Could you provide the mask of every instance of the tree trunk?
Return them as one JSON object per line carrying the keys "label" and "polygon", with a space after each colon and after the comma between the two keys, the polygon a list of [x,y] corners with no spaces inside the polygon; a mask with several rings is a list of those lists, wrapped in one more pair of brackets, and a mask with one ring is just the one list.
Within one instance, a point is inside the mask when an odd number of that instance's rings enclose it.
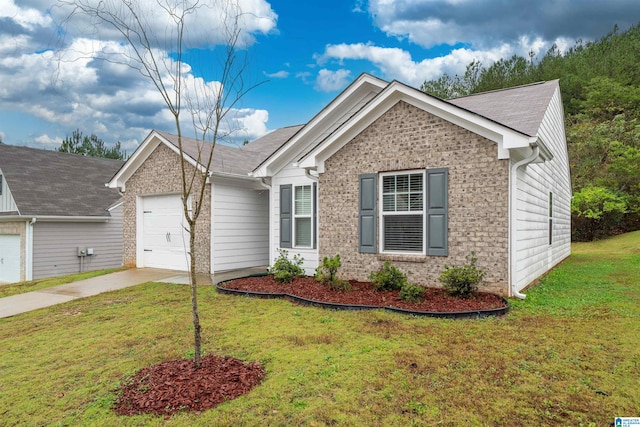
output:
{"label": "tree trunk", "polygon": [[197,296],[197,283],[196,272],[195,249],[195,220],[190,226],[190,273],[192,310],[194,330],[194,364],[197,369],[200,368],[201,350],[201,327],[199,319]]}

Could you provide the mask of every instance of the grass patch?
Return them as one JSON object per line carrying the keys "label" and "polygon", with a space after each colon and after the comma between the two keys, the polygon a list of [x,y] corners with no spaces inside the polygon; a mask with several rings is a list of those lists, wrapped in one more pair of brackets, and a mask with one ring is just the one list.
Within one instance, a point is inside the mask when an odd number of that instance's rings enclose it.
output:
{"label": "grass patch", "polygon": [[331,311],[294,305],[284,300],[262,300],[217,294],[211,286],[199,289],[205,351],[260,362],[268,369],[265,381],[248,395],[201,413],[179,413],[167,419],[149,416],[119,417],[109,410],[119,381],[143,367],[186,355],[191,347],[191,318],[188,286],[150,283],[0,320],[0,391],[0,425],[179,426],[319,426],[334,425],[379,426],[397,425],[410,426],[458,425],[473,426],[598,426],[611,424],[615,416],[637,416],[640,412],[640,297],[638,292],[640,233],[619,237],[633,240],[628,249],[611,256],[608,241],[576,246],[573,256],[527,292],[527,300],[514,302],[514,309],[506,317],[477,320],[446,320],[404,316],[378,311],[357,312]]}
{"label": "grass patch", "polygon": [[47,278],[5,285],[0,285],[0,298],[39,290],[51,287],[74,282],[111,273],[125,270],[125,268],[119,268],[115,269],[107,269],[74,274],[70,275]]}

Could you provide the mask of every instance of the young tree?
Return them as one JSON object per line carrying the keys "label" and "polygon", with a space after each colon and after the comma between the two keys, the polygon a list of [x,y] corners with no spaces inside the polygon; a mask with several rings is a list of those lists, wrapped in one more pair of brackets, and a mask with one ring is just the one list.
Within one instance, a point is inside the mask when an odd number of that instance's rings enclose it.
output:
{"label": "young tree", "polygon": [[[190,275],[191,299],[194,334],[194,362],[196,367],[200,367],[201,351],[201,328],[198,309],[196,267],[196,225],[201,212],[206,185],[210,172],[215,144],[233,130],[225,127],[225,120],[243,96],[257,85],[246,85],[244,78],[247,62],[247,52],[243,47],[241,21],[246,17],[236,0],[157,0],[153,6],[153,17],[149,17],[150,10],[144,7],[145,2],[130,0],[59,0],[72,8],[69,19],[80,16],[90,19],[97,28],[105,26],[117,32],[128,48],[128,53],[119,58],[109,58],[109,61],[122,63],[134,68],[150,81],[161,96],[174,121],[181,163],[182,206],[189,233]],[[187,78],[188,65],[183,62],[183,56],[193,46],[189,45],[188,25],[198,13],[212,9],[218,12],[219,22],[210,22],[214,38],[209,44],[223,53],[219,62],[211,61],[212,73],[217,76],[217,83],[205,83],[201,80]],[[197,162],[201,168],[192,168],[185,158],[183,148],[183,113],[188,114],[198,143]],[[193,205],[188,204],[190,199],[194,201]]]}

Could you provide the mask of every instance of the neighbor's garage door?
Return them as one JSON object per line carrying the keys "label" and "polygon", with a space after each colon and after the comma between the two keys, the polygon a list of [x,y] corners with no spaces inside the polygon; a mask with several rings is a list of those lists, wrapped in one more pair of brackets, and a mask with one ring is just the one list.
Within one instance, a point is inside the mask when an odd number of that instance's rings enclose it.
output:
{"label": "neighbor's garage door", "polygon": [[143,198],[142,244],[143,252],[143,266],[187,271],[188,265],[186,254],[189,243],[189,234],[183,227],[183,210],[180,195],[163,195],[161,196],[148,196]]}
{"label": "neighbor's garage door", "polygon": [[11,283],[20,281],[20,235],[0,235],[0,282],[6,282]]}

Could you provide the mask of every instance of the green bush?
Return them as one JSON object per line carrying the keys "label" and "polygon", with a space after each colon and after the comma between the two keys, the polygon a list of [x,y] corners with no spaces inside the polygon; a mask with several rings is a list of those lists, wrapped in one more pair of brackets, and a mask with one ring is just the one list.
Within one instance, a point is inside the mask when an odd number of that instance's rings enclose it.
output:
{"label": "green bush", "polygon": [[571,205],[572,221],[572,236],[574,241],[590,241],[615,234],[616,228],[619,227],[628,208],[627,202],[626,198],[605,187],[593,186],[582,188],[582,189],[574,194]]}
{"label": "green bush", "polygon": [[473,251],[471,255],[466,257],[467,262],[462,266],[455,266],[451,267],[445,264],[445,269],[439,277],[439,280],[442,284],[445,290],[452,296],[463,298],[471,298],[477,291],[478,287],[483,280],[485,272],[476,266],[477,259]]}
{"label": "green bush", "polygon": [[302,266],[304,259],[298,254],[295,255],[291,261],[288,257],[288,251],[282,249],[278,249],[279,257],[275,260],[273,266],[269,267],[269,272],[274,275],[275,280],[281,283],[289,283],[296,277],[305,275],[304,271],[301,266]]}
{"label": "green bush", "polygon": [[334,290],[350,290],[350,284],[348,281],[342,280],[337,277],[337,272],[341,265],[340,255],[338,254],[332,258],[324,257],[321,265],[316,268],[315,278],[321,283],[327,285],[327,284]]}
{"label": "green bush", "polygon": [[405,283],[402,287],[399,293],[399,298],[405,301],[411,302],[415,302],[420,301],[425,291],[425,288],[421,286],[409,283]]}
{"label": "green bush", "polygon": [[396,290],[401,289],[407,282],[407,277],[404,273],[394,266],[389,261],[385,261],[379,270],[372,272],[369,276],[369,278],[372,282],[377,291]]}

